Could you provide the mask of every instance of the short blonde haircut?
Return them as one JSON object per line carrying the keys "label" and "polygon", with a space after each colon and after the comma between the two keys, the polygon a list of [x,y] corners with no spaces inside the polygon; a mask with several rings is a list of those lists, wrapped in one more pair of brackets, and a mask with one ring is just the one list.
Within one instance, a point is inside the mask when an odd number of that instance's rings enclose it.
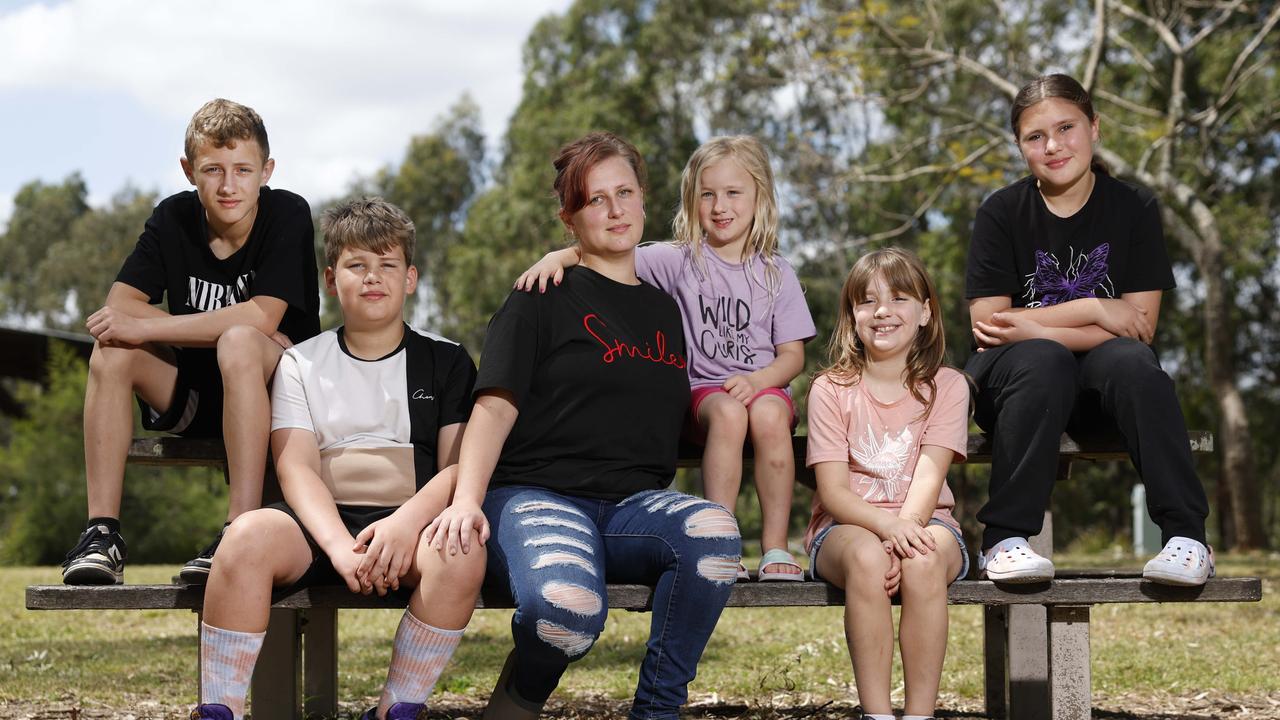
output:
{"label": "short blonde haircut", "polygon": [[218,98],[205,103],[193,116],[186,130],[184,149],[188,162],[194,163],[196,154],[200,146],[209,144],[218,149],[232,145],[237,141],[254,140],[259,145],[264,165],[270,156],[268,137],[263,121],[256,111],[246,106],[226,99]]}
{"label": "short blonde haircut", "polygon": [[334,267],[343,249],[355,248],[372,252],[382,255],[397,247],[402,249],[406,264],[412,265],[415,247],[415,226],[411,219],[399,208],[380,197],[363,197],[331,208],[324,213],[320,224],[324,237],[325,262],[328,267]]}

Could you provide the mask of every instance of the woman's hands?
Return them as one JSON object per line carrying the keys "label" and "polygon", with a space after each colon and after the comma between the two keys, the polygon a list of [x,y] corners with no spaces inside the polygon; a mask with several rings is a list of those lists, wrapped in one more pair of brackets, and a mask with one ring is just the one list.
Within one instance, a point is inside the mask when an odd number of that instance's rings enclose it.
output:
{"label": "woman's hands", "polygon": [[438,551],[446,548],[450,555],[455,555],[460,550],[464,555],[470,552],[473,539],[480,545],[485,545],[490,535],[490,529],[488,521],[478,504],[463,500],[457,500],[425,527],[424,534],[428,543]]}

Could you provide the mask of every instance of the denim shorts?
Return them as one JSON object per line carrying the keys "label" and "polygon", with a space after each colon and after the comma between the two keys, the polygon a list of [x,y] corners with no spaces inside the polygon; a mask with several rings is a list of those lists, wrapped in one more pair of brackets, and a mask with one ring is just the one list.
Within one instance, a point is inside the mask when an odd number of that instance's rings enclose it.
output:
{"label": "denim shorts", "polygon": [[[957,575],[951,582],[967,577],[970,565],[970,559],[966,544],[960,531],[936,518],[931,518],[928,525],[939,525],[950,531],[957,540],[962,558],[961,568]],[[835,523],[820,531],[814,538],[809,556],[810,570],[811,575],[814,580],[824,580],[819,575],[817,569],[817,556],[828,533],[840,524]]]}

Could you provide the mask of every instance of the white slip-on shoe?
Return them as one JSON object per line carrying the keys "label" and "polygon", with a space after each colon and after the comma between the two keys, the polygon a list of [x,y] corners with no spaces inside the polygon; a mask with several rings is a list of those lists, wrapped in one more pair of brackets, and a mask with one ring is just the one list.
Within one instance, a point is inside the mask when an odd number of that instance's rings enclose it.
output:
{"label": "white slip-on shoe", "polygon": [[1143,579],[1158,583],[1181,586],[1199,586],[1215,575],[1214,559],[1212,549],[1201,542],[1186,537],[1176,536],[1168,541],[1158,555],[1146,563],[1143,572]]}
{"label": "white slip-on shoe", "polygon": [[1026,538],[1012,537],[1000,542],[979,556],[979,577],[998,582],[1013,583],[1032,583],[1052,580],[1055,572],[1052,561],[1038,554],[1031,549]]}

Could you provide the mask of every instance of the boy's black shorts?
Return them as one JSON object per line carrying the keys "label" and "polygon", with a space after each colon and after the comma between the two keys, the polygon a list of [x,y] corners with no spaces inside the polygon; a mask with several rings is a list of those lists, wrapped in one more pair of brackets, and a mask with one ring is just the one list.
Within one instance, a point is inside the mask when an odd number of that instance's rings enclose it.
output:
{"label": "boy's black shorts", "polygon": [[136,398],[141,411],[143,427],[148,430],[166,432],[193,438],[222,438],[223,385],[215,350],[206,348],[175,348],[177,375],[171,401],[167,411],[160,413],[147,404],[141,397]]}
{"label": "boy's black shorts", "polygon": [[[326,553],[320,547],[293,510],[284,501],[269,504],[263,507],[280,511],[290,516],[302,532],[311,550],[312,560],[308,570],[289,588],[298,589],[318,585],[340,585],[345,586],[345,582],[333,567]],[[389,516],[398,508],[392,507],[340,505],[336,506],[340,518],[353,538],[366,527],[374,522]]]}

